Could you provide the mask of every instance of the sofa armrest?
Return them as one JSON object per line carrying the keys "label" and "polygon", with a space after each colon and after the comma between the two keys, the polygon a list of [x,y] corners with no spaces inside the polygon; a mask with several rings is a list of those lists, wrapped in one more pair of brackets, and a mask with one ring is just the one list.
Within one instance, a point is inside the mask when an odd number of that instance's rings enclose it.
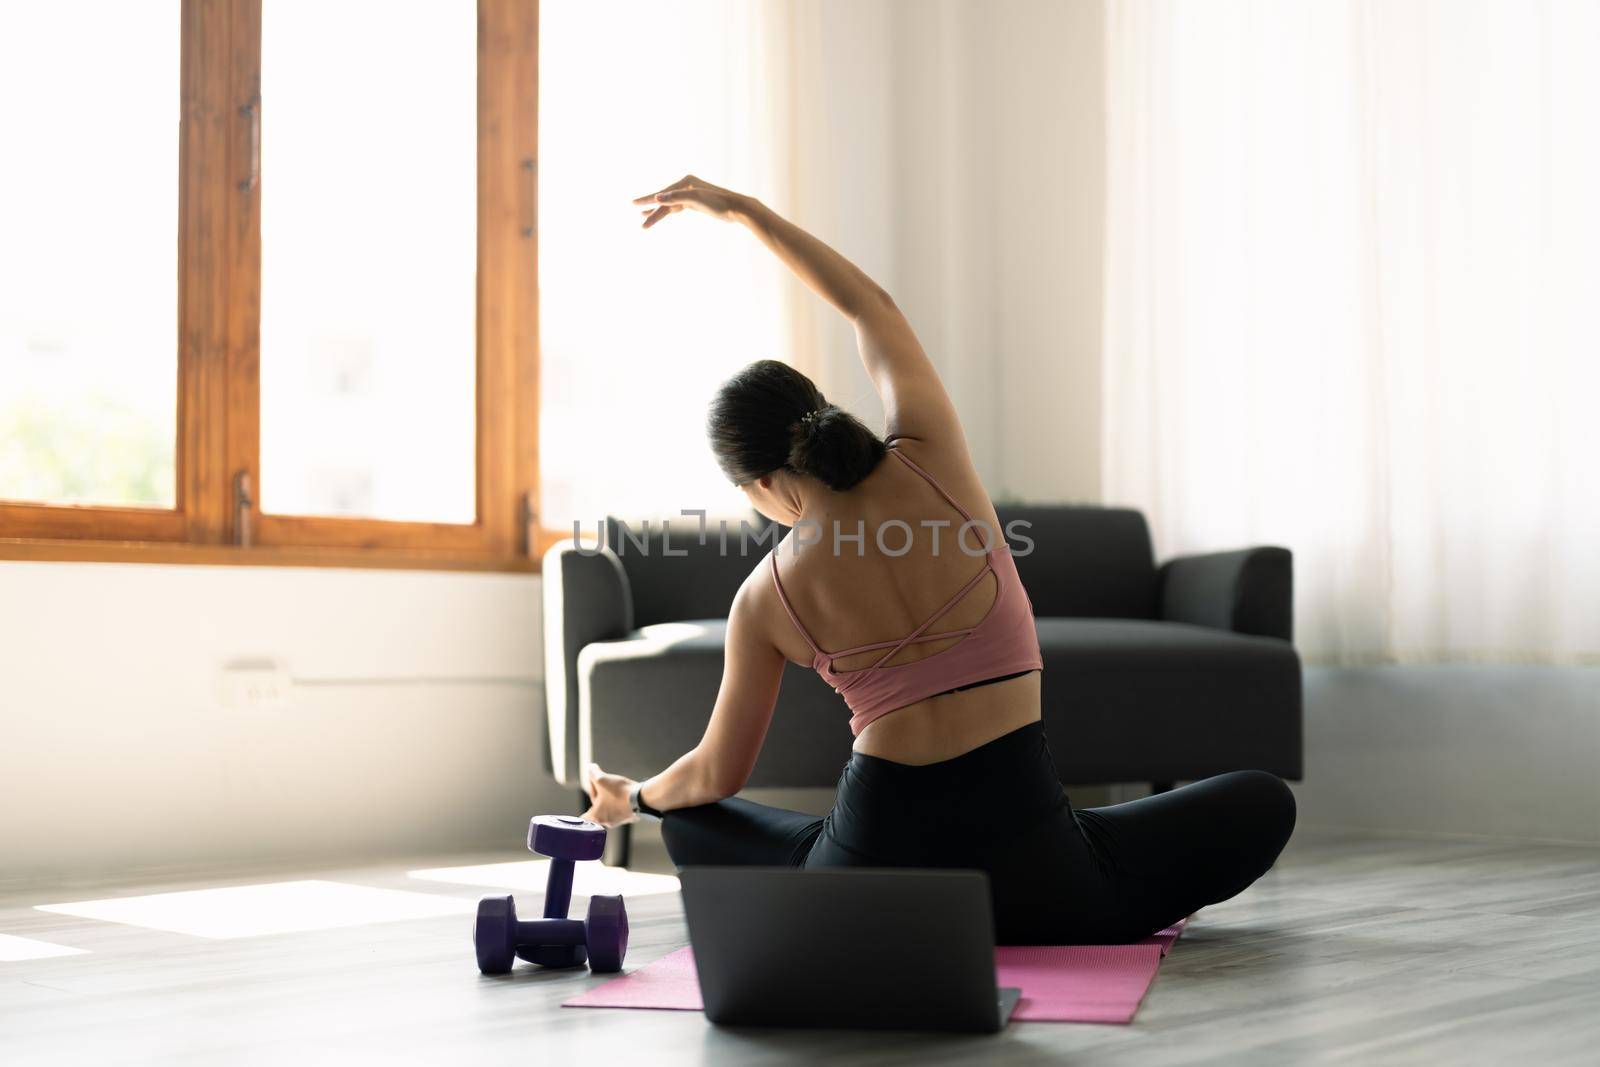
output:
{"label": "sofa armrest", "polygon": [[1249,549],[1178,557],[1166,561],[1159,567],[1160,616],[1163,620],[1189,623],[1244,634],[1273,637],[1292,642],[1293,611],[1292,590],[1292,554],[1286,547],[1264,546]]}
{"label": "sofa armrest", "polygon": [[577,784],[579,692],[577,663],[580,650],[594,641],[619,639],[633,629],[632,594],[619,558],[608,548],[580,550],[570,538],[553,545],[544,555],[542,571],[542,614],[546,727],[544,744],[547,767],[559,783]]}

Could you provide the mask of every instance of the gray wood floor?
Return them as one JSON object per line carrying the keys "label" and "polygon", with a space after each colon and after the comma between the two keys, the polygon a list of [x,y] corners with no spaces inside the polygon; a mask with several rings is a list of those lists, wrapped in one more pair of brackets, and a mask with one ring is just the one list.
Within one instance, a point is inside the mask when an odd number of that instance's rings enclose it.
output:
{"label": "gray wood floor", "polygon": [[[1210,1063],[1600,1063],[1600,850],[1565,846],[1333,834],[1302,829],[1274,871],[1240,898],[1202,911],[1166,961],[1133,1026],[1017,1023],[997,1037],[956,1038],[908,1034],[734,1031],[712,1028],[696,1013],[559,1009],[560,1000],[600,980],[583,973],[519,970],[511,979],[483,979],[475,971],[464,917],[451,916],[232,940],[212,940],[37,911],[36,904],[308,877],[474,899],[491,890],[410,879],[408,868],[527,859],[527,854],[431,857],[346,870],[221,871],[160,881],[9,887],[0,894],[0,932],[87,949],[84,955],[0,964],[0,1064],[147,1063],[169,1064],[472,1063],[668,1064],[1069,1062],[1148,1065]],[[676,896],[630,899],[631,965],[647,962],[687,942]],[[662,856],[645,848],[639,867],[666,871]]]}

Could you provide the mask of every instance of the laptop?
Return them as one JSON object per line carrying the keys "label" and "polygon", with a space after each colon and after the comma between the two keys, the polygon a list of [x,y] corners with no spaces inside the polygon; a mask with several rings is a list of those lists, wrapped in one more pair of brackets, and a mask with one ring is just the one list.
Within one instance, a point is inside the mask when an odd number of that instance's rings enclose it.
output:
{"label": "laptop", "polygon": [[999,1032],[1021,997],[1018,988],[997,988],[993,924],[987,874],[974,870],[847,868],[804,869],[758,866],[690,866],[678,873],[706,1016],[718,1025]]}

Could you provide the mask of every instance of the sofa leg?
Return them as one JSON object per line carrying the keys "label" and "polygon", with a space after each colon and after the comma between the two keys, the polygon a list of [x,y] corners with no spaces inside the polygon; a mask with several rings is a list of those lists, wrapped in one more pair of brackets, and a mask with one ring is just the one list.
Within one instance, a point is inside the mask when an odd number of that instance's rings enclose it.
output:
{"label": "sofa leg", "polygon": [[1169,791],[1173,788],[1173,781],[1156,781],[1151,783],[1151,796]]}
{"label": "sofa leg", "polygon": [[631,840],[633,827],[630,823],[608,830],[607,841],[600,861],[606,866],[627,867],[631,858]]}

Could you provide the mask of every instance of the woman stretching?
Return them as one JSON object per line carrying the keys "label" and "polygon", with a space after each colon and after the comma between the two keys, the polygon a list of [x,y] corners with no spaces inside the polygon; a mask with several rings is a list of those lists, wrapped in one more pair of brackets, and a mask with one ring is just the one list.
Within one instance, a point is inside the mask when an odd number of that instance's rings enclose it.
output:
{"label": "woman stretching", "polygon": [[[687,209],[746,226],[808,286],[854,324],[861,357],[887,412],[886,440],[825,399],[806,376],[780,362],[754,362],[722,386],[710,405],[707,434],[721,469],[762,515],[793,529],[745,579],[730,608],[723,680],[702,741],[664,770],[640,783],[589,765],[582,776],[592,805],[584,816],[614,828],[644,813],[661,815],[664,842],[675,865],[899,866],[976,868],[988,874],[1000,944],[1120,943],[1136,940],[1242,891],[1270,868],[1292,833],[1296,803],[1283,781],[1263,771],[1241,769],[1128,803],[1075,811],[1058,777],[1041,722],[1040,650],[1030,602],[971,458],[955,408],[906,318],[887,293],[844,257],[755,200],[690,177],[640,199],[646,228]],[[843,696],[855,741],[825,819],[739,799],[764,741],[786,661],[813,667]]]}

